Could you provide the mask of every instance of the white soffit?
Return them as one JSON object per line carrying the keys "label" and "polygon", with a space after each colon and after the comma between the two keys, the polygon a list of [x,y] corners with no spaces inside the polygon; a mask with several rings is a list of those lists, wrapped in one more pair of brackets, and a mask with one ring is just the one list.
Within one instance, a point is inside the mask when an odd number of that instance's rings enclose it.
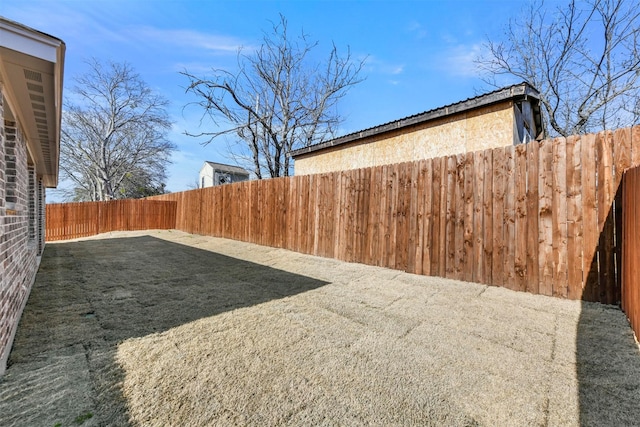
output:
{"label": "white soffit", "polygon": [[42,175],[46,187],[55,187],[58,181],[60,132],[62,105],[62,86],[65,45],[61,40],[0,17],[0,78],[7,103],[5,107],[5,118],[19,122],[27,140],[27,147],[38,174]]}

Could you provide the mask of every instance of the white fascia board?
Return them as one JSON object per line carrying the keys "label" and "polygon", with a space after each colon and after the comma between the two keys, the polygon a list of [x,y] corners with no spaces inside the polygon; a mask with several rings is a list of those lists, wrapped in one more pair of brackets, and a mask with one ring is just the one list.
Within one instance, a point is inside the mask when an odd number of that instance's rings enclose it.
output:
{"label": "white fascia board", "polygon": [[0,41],[1,45],[9,49],[19,52],[53,63],[57,63],[59,59],[58,56],[58,49],[63,42],[53,37],[22,26],[11,22],[4,19],[0,19]]}
{"label": "white fascia board", "polygon": [[205,161],[203,165],[200,170],[200,175],[206,174],[207,171],[211,169],[212,169],[211,165],[210,165]]}

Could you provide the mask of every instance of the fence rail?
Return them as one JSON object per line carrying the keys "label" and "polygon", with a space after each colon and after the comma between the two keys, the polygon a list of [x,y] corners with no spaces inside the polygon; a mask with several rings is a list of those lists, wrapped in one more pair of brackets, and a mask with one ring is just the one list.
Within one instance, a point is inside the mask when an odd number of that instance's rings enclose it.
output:
{"label": "fence rail", "polygon": [[177,201],[176,228],[192,233],[223,237],[349,261],[382,266],[419,274],[446,277],[546,295],[613,304],[621,301],[620,270],[622,216],[620,183],[625,170],[640,163],[640,126],[609,132],[534,142],[528,144],[406,163],[355,170],[241,183],[152,197],[152,200]]}
{"label": "fence rail", "polygon": [[638,332],[640,315],[640,295],[630,283],[638,284],[638,241],[640,208],[621,208],[640,203],[638,172],[623,172],[640,164],[640,126],[596,134],[534,142],[523,145],[372,168],[241,183],[152,197],[142,200],[47,205],[47,241],[88,236],[109,231],[174,228],[193,233],[218,236],[349,261],[381,266],[419,274],[446,277],[546,295],[623,305]]}
{"label": "fence rail", "polygon": [[106,232],[122,230],[167,229],[175,228],[176,210],[176,202],[144,200],[114,200],[116,201],[51,204],[46,205],[46,241],[52,241],[86,237]]}

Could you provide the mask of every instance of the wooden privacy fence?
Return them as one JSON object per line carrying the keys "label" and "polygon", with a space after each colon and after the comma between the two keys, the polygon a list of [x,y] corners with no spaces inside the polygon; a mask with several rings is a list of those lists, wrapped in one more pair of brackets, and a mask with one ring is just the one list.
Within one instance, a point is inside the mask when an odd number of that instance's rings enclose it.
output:
{"label": "wooden privacy fence", "polygon": [[187,232],[235,239],[348,261],[382,266],[419,274],[451,278],[566,298],[615,303],[620,301],[620,281],[621,193],[618,189],[625,169],[640,164],[640,126],[609,132],[534,142],[528,144],[399,164],[347,171],[241,183],[152,197],[153,200],[177,201],[176,228]]}
{"label": "wooden privacy fence", "polygon": [[176,202],[143,200],[118,200],[102,202],[92,202],[53,204],[46,204],[46,241],[62,240],[90,236],[106,232],[122,230],[168,229],[175,228],[176,208]]}
{"label": "wooden privacy fence", "polygon": [[622,260],[622,308],[627,315],[637,337],[640,337],[640,166],[626,172],[623,181],[623,193],[622,197],[623,213]]}

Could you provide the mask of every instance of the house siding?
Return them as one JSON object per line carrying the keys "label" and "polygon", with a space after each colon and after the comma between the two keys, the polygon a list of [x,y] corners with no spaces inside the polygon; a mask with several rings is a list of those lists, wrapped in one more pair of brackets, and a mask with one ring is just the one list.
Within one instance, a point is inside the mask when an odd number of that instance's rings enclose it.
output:
{"label": "house siding", "polygon": [[[39,257],[44,241],[44,212],[39,205],[44,196],[37,193],[45,191],[34,168],[29,166],[26,142],[20,129],[19,123],[3,121],[0,127],[0,341],[0,376],[4,372],[17,326],[35,278],[39,262]],[[0,117],[4,116],[4,108],[9,108],[2,104],[2,97],[0,92]]]}
{"label": "house siding", "polygon": [[201,169],[199,175],[198,188],[204,188],[219,185],[219,180],[221,175],[229,176],[232,183],[240,182],[249,180],[249,174],[241,174],[231,171],[219,170],[215,168],[211,165],[206,162]]}
{"label": "house siding", "polygon": [[295,175],[304,175],[342,170],[348,170],[439,157],[447,155],[469,152],[512,145],[516,142],[514,138],[515,117],[513,100],[495,104],[434,120],[409,128],[405,128],[359,140],[353,143],[298,156],[295,160]]}

